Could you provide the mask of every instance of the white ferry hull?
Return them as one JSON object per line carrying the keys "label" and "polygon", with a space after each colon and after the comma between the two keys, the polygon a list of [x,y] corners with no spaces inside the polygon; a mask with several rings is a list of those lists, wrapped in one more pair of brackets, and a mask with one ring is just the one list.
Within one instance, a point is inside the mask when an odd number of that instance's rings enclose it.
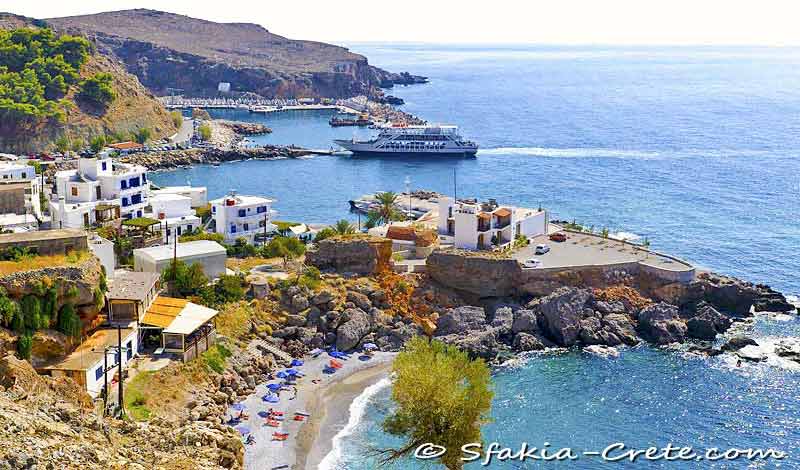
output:
{"label": "white ferry hull", "polygon": [[442,147],[429,147],[421,146],[413,147],[399,146],[395,147],[391,146],[377,146],[373,143],[367,142],[354,142],[350,140],[333,140],[336,144],[356,155],[395,155],[416,156],[423,155],[446,156],[475,156],[478,150],[478,146],[461,146],[449,145]]}

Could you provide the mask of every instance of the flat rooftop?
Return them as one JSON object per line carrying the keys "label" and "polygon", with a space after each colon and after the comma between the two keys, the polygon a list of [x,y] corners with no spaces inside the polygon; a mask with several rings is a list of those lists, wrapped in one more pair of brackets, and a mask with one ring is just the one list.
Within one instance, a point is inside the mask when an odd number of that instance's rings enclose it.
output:
{"label": "flat rooftop", "polygon": [[[541,261],[540,267],[533,269],[609,265],[622,263],[637,262],[669,271],[690,271],[695,268],[689,263],[627,243],[613,239],[590,234],[565,232],[569,238],[564,242],[557,242],[549,240],[545,234],[532,238],[529,246],[516,251],[511,255],[521,263],[530,258],[535,258]],[[550,252],[540,255],[535,254],[535,247],[539,244],[547,244],[550,248]]]}
{"label": "flat rooftop", "polygon": [[81,229],[57,229],[53,230],[46,230],[21,233],[7,234],[0,235],[0,243],[12,243],[29,242],[53,240],[80,237],[85,237],[88,235],[86,231]]}
{"label": "flat rooftop", "polygon": [[113,279],[109,280],[109,289],[107,297],[113,300],[126,300],[143,301],[147,295],[157,283],[160,277],[159,273],[124,271],[116,275]]}
{"label": "flat rooftop", "polygon": [[[226,254],[226,249],[215,241],[207,240],[190,241],[177,244],[177,257],[179,258],[196,256]],[[148,257],[157,261],[164,260],[168,260],[173,258],[174,248],[172,244],[167,245],[162,245],[134,250],[134,255],[143,255]]]}
{"label": "flat rooftop", "polygon": [[[114,347],[118,345],[118,336],[117,329],[101,329],[94,332],[89,338],[84,341],[68,356],[62,360],[43,368],[50,370],[67,370],[71,371],[82,370],[88,370],[103,359],[104,352],[106,347]],[[128,336],[129,336],[135,331],[131,328],[121,328],[121,338],[124,345]]]}

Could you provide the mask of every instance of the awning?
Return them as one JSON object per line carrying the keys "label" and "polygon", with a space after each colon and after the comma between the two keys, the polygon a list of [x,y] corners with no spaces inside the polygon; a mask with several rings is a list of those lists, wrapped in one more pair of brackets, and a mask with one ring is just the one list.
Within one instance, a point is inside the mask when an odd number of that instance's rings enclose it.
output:
{"label": "awning", "polygon": [[506,217],[511,215],[511,211],[507,208],[501,208],[494,211],[494,215],[498,216],[499,217]]}
{"label": "awning", "polygon": [[141,322],[146,324],[163,328],[167,328],[175,319],[189,302],[184,299],[178,299],[162,296],[158,296],[147,310]]}
{"label": "awning", "polygon": [[163,333],[167,333],[188,335],[198,329],[209,321],[218,314],[217,310],[212,309],[199,305],[188,302],[168,327],[163,330]]}

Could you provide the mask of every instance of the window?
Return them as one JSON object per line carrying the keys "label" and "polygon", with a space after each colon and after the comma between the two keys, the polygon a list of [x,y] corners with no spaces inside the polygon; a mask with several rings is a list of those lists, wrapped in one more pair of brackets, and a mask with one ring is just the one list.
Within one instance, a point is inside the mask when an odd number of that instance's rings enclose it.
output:
{"label": "window", "polygon": [[122,180],[120,184],[121,184],[121,189],[127,189],[127,180]]}
{"label": "window", "polygon": [[266,206],[259,206],[257,209],[257,213],[261,214],[262,213],[266,212],[267,209]]}
{"label": "window", "polygon": [[244,225],[243,223],[243,229],[244,231],[248,231],[249,229],[249,224],[245,223]]}
{"label": "window", "polygon": [[236,226],[232,224],[230,227],[230,232],[232,233],[236,233],[237,229],[236,231]]}
{"label": "window", "polygon": [[146,174],[142,174],[141,176],[142,182],[146,182],[147,181],[146,176]]}
{"label": "window", "polygon": [[129,185],[131,188],[140,186],[140,181],[139,177],[134,177],[136,178],[130,178],[129,183]]}
{"label": "window", "polygon": [[97,199],[101,199],[101,188],[102,187],[98,186],[96,188],[96,197]]}
{"label": "window", "polygon": [[191,233],[193,229],[192,225],[187,225],[186,228],[187,233]]}
{"label": "window", "polygon": [[72,186],[74,187],[71,187],[71,195],[77,197],[78,195],[78,188],[76,186]]}
{"label": "window", "polygon": [[128,198],[127,197],[123,197],[122,200],[122,206],[125,207],[129,206]]}
{"label": "window", "polygon": [[182,233],[182,229],[179,225],[177,228],[177,234],[179,237]]}
{"label": "window", "polygon": [[142,202],[142,198],[141,194],[136,194],[131,197],[131,204],[138,204]]}
{"label": "window", "polygon": [[127,351],[126,352],[126,360],[130,360],[132,357],[132,340],[127,342],[125,348],[126,346]]}
{"label": "window", "polygon": [[246,216],[246,212],[245,209],[239,209],[238,212],[238,216],[240,217],[244,217]]}
{"label": "window", "polygon": [[101,365],[100,367],[99,365],[95,371],[95,378],[96,380],[100,380],[103,376],[103,366]]}
{"label": "window", "polygon": [[212,213],[215,213],[216,211],[216,206],[212,206]]}
{"label": "window", "polygon": [[103,161],[102,163],[101,161],[101,168],[103,171],[107,170],[107,162]]}
{"label": "window", "polygon": [[24,179],[28,178],[27,177],[27,173],[26,172],[22,172],[21,174],[21,178]]}

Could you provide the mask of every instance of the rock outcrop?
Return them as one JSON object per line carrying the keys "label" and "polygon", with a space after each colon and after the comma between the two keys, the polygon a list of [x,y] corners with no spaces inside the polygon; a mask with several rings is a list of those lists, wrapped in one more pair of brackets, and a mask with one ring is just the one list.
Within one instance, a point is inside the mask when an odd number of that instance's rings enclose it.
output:
{"label": "rock outcrop", "polygon": [[329,238],[318,243],[316,248],[306,253],[306,263],[316,267],[322,271],[335,271],[339,273],[347,273],[367,275],[383,272],[391,269],[392,243],[389,239],[378,237],[356,235]]}

